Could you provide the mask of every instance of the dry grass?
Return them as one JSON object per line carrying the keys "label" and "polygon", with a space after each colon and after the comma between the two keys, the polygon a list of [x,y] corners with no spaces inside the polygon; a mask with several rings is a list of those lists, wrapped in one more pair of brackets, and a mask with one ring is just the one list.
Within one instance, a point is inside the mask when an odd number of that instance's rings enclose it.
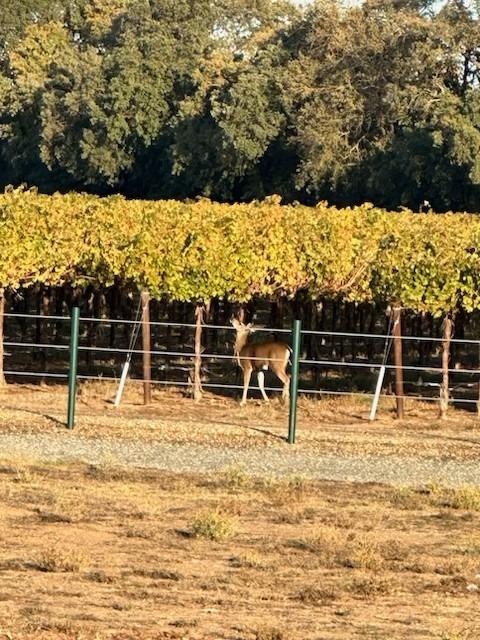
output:
{"label": "dry grass", "polygon": [[480,511],[480,487],[465,485],[450,492],[450,506],[455,509],[474,511]]}
{"label": "dry grass", "polygon": [[290,640],[291,636],[285,631],[275,627],[263,626],[254,631],[254,640]]}
{"label": "dry grass", "polygon": [[[128,439],[159,440],[173,442],[195,442],[242,447],[281,446],[287,435],[287,411],[274,395],[268,404],[252,398],[244,409],[233,399],[207,393],[201,403],[195,403],[178,389],[154,389],[152,406],[143,407],[140,385],[128,385],[120,409],[114,411],[112,403],[116,390],[116,384],[90,381],[81,383],[77,407],[76,432],[87,437],[112,436]],[[302,397],[299,403],[297,447],[324,453],[363,454],[388,453],[431,456],[436,458],[477,459],[480,439],[480,422],[473,413],[451,409],[446,420],[440,421],[436,404],[406,401],[406,417],[402,422],[395,421],[394,400],[384,399],[376,423],[368,422],[369,401],[351,397],[331,398],[327,396],[320,401]],[[1,390],[0,431],[29,432],[63,431],[65,426],[66,388],[54,386],[10,385]],[[233,487],[247,480],[242,469],[234,467],[226,471],[225,478]],[[95,471],[100,475],[108,471],[109,461]]]}
{"label": "dry grass", "polygon": [[50,547],[40,552],[38,556],[32,565],[40,571],[47,572],[60,572],[77,573],[86,568],[87,562],[86,554],[72,548],[65,548],[65,542],[58,542],[55,546]]}
{"label": "dry grass", "polygon": [[[31,460],[8,460],[0,464],[0,635],[17,640],[213,640],[412,640],[477,640],[480,636],[478,610],[480,579],[480,525],[479,490],[471,486],[452,490],[436,482],[421,490],[340,483],[314,483],[302,478],[253,480],[242,467],[233,466],[214,476],[175,475],[122,469],[108,456],[96,466],[47,465]],[[154,394],[155,404],[144,409],[138,389],[128,388],[120,411],[111,410],[112,385],[88,384],[80,395],[76,433],[83,436],[207,443],[213,446],[260,447],[285,447],[286,411],[275,401],[267,406],[252,399],[244,410],[231,400],[207,395],[199,406],[175,391]],[[358,455],[399,454],[477,460],[480,438],[478,422],[468,413],[451,411],[448,420],[439,423],[436,407],[407,402],[407,419],[401,423],[394,421],[393,402],[386,401],[375,424],[368,424],[368,404],[347,399],[335,401],[325,398],[320,403],[301,399],[297,451]],[[65,389],[12,386],[1,392],[0,430],[17,432],[64,432]]]}
{"label": "dry grass", "polygon": [[333,567],[338,566],[374,570],[380,570],[384,561],[384,556],[382,547],[373,534],[329,526],[321,526],[316,529],[313,534],[297,543],[300,548],[304,548],[313,552],[321,559],[322,564]]}
{"label": "dry grass", "polygon": [[[441,485],[416,492],[372,486],[309,482],[300,478],[264,481],[252,479],[237,469],[210,476],[183,476],[127,470],[106,465],[100,469],[84,466],[40,465],[29,462],[1,465],[0,482],[0,568],[3,582],[0,591],[0,631],[20,640],[96,640],[164,638],[267,640],[308,640],[320,637],[330,640],[385,639],[410,640],[414,623],[416,639],[472,640],[480,637],[477,619],[479,575],[480,539],[480,513],[472,509],[472,496],[455,502]],[[303,514],[299,519],[278,516],[293,507]]]}
{"label": "dry grass", "polygon": [[418,490],[405,486],[398,486],[390,491],[390,500],[393,505],[399,508],[406,509],[417,509],[427,506],[436,506],[440,508],[448,508],[466,511],[480,511],[480,487],[469,485],[464,485],[457,488],[452,488],[446,487],[438,483],[430,483],[424,490]]}
{"label": "dry grass", "polygon": [[201,512],[197,515],[189,526],[189,529],[193,537],[202,538],[217,541],[225,540],[231,537],[236,533],[238,525],[237,519],[225,513],[218,510]]}

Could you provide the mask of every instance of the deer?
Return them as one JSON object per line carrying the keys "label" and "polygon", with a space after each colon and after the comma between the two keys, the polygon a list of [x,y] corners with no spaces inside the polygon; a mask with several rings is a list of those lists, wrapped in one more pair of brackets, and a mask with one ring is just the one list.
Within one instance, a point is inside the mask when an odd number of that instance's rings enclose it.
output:
{"label": "deer", "polygon": [[231,322],[236,331],[236,339],[234,349],[234,355],[243,373],[243,393],[240,405],[245,406],[252,372],[257,372],[258,385],[265,401],[269,401],[264,388],[264,370],[271,369],[283,384],[282,399],[283,403],[288,402],[290,377],[285,371],[289,360],[291,349],[286,343],[277,340],[255,343],[249,342],[250,334],[256,331],[252,323],[245,324],[234,317]]}

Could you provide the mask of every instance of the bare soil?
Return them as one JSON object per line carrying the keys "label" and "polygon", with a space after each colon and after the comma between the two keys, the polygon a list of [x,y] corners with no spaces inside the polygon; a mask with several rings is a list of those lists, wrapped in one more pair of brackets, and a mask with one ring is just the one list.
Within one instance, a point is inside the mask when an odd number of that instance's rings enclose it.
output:
{"label": "bare soil", "polygon": [[[75,433],[87,437],[136,439],[185,443],[192,442],[231,447],[261,447],[284,446],[288,431],[288,409],[274,396],[269,404],[257,399],[249,399],[246,407],[240,407],[238,401],[207,393],[199,404],[177,389],[155,390],[150,406],[143,406],[141,386],[128,386],[119,410],[113,407],[116,388],[110,383],[88,382],[81,384],[78,394]],[[370,407],[369,399],[326,397],[320,400],[301,398],[299,402],[296,447],[324,453],[421,456],[439,459],[480,459],[480,420],[475,413],[451,407],[447,419],[440,419],[437,404],[406,400],[405,420],[396,420],[395,399],[384,399],[380,406],[377,420],[371,424],[368,419]],[[0,390],[0,432],[53,432],[66,430],[67,391],[65,386],[9,385]]]}
{"label": "bare soil", "polygon": [[[237,467],[214,475],[180,475],[120,468],[108,460],[100,466],[41,464],[34,460],[3,459],[0,466],[0,639],[125,640],[153,639],[298,640],[409,639],[480,640],[480,489],[449,489],[433,485],[420,490],[400,487],[307,481],[301,478],[254,480]],[[115,389],[110,385],[95,383],[80,388],[76,431],[86,437],[149,439],[177,442],[208,442],[217,447],[286,447],[287,411],[276,400],[267,406],[253,399],[243,410],[232,400],[208,395],[198,404],[174,390],[155,393],[153,405],[143,408],[138,388],[128,390],[123,406],[116,411],[111,404]],[[369,405],[356,400],[300,401],[297,447],[325,452],[415,455],[474,460],[479,457],[480,433],[476,415],[453,409],[448,420],[438,420],[436,407],[410,402],[404,422],[395,421],[393,401],[382,405],[379,422],[368,424]],[[65,429],[66,388],[11,385],[0,392],[0,432],[53,432]]]}
{"label": "bare soil", "polygon": [[23,639],[189,638],[194,639],[282,640],[379,638],[390,639],[434,638],[448,640],[480,638],[478,610],[480,602],[480,493],[463,502],[462,495],[436,486],[424,491],[338,483],[309,483],[295,478],[273,482],[253,481],[236,468],[215,476],[177,476],[107,467],[47,465],[8,461],[0,467],[0,574],[0,637]]}

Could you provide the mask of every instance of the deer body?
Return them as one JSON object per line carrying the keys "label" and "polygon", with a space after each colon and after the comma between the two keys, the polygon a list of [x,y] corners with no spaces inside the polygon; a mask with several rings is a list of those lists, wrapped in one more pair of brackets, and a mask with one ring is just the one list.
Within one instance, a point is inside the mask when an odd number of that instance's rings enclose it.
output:
{"label": "deer body", "polygon": [[290,377],[285,371],[290,357],[290,347],[286,344],[276,340],[259,343],[250,343],[249,338],[254,329],[251,323],[246,325],[235,319],[231,322],[237,332],[234,353],[243,372],[243,392],[241,405],[245,405],[251,377],[253,370],[257,373],[259,387],[264,400],[269,402],[264,387],[264,371],[270,368],[283,383],[282,398],[284,402],[288,400]]}

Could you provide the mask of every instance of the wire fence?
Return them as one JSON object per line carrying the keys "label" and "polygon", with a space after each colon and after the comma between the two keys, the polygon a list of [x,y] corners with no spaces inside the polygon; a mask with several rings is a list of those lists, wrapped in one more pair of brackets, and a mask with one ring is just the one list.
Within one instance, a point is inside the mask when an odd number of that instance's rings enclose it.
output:
{"label": "wire fence", "polygon": [[[312,330],[302,329],[302,335],[308,335],[343,338],[361,338],[383,340],[391,338],[391,334]],[[70,323],[70,316],[12,313],[5,313],[3,317],[17,319],[34,319],[49,322],[54,320]],[[98,323],[108,325],[114,324],[121,325],[141,325],[143,320],[100,318],[85,316],[80,316],[81,323]],[[194,328],[198,325],[191,323],[148,321],[147,324],[151,327]],[[417,336],[400,334],[399,336],[403,341],[428,342],[443,343],[443,338],[428,336]],[[276,333],[291,334],[291,329],[259,326],[255,326],[255,333]],[[202,323],[204,329],[222,330],[236,333],[233,325],[225,325]],[[450,342],[454,344],[476,344],[480,349],[480,339],[468,339],[451,337]]]}
{"label": "wire fence", "polygon": [[[89,355],[102,366],[100,372],[79,371],[77,379],[81,381],[103,380],[119,384],[123,361],[128,357],[149,355],[153,360],[154,377],[150,380],[152,385],[190,388],[192,384],[193,361],[200,357],[202,365],[201,388],[234,392],[242,391],[244,384],[230,381],[235,377],[234,366],[246,359],[232,353],[236,329],[230,325],[202,324],[202,331],[226,332],[228,337],[223,344],[228,351],[212,351],[204,348],[200,354],[193,349],[154,348],[147,350],[138,347],[136,343],[142,323],[150,331],[156,328],[192,332],[199,327],[195,323],[159,322],[127,319],[83,317],[78,318],[84,331],[77,350]],[[386,346],[393,336],[385,333],[366,333],[302,330],[302,336],[320,342],[350,339],[364,342],[373,341],[384,343],[385,349],[379,349],[376,358],[369,358],[366,349],[355,360],[309,357],[304,352],[299,356],[300,384],[297,392],[306,396],[347,396],[373,399],[375,383],[380,369],[393,373],[398,367],[380,356],[387,353]],[[383,390],[379,397],[394,399],[402,398],[430,402],[439,402],[439,394],[415,392],[415,388],[433,390],[442,386],[441,377],[447,373],[458,378],[457,382],[448,387],[449,391],[478,389],[480,381],[480,369],[476,367],[442,366],[409,363],[401,365],[403,371],[417,375],[417,380],[408,380],[409,393],[399,394]],[[70,353],[71,345],[64,342],[5,339],[3,343],[6,358],[16,358],[21,350],[44,353],[44,361],[50,365],[43,370],[28,368],[25,357],[20,357],[18,367],[5,367],[4,374],[13,379],[49,379],[62,382],[69,378],[68,365],[61,357]],[[84,343],[89,334],[89,324],[108,329],[114,325],[129,328],[129,346],[110,346]],[[10,313],[5,313],[7,335],[10,324],[27,320],[31,323],[65,323],[65,332],[71,324],[71,316]],[[359,371],[366,371],[370,377],[364,385],[371,388],[360,389],[351,386],[351,380],[342,380],[343,371],[352,376]],[[398,337],[403,341],[415,344],[428,343],[443,343],[443,338],[404,335]],[[282,340],[288,342],[291,329],[260,327],[254,328],[258,334],[283,335]],[[446,400],[449,404],[478,405],[478,397],[469,397],[451,394]],[[464,346],[476,345],[480,352],[480,340],[452,338],[450,343]],[[219,371],[211,372],[210,366],[229,362],[232,366],[225,373],[224,366],[221,380]],[[128,381],[134,384],[144,383],[144,379],[136,373]],[[45,353],[58,351],[60,357],[50,361]],[[264,390],[278,393],[283,387],[269,386]],[[249,355],[247,360],[264,362],[265,358]],[[306,375],[316,369],[325,377]],[[434,378],[430,380],[418,379],[424,374]],[[107,363],[108,357],[113,357],[116,361]],[[342,382],[351,388],[340,388]],[[137,334],[132,343],[133,330]],[[332,379],[337,386],[332,386]],[[64,340],[69,336],[65,333]]]}

